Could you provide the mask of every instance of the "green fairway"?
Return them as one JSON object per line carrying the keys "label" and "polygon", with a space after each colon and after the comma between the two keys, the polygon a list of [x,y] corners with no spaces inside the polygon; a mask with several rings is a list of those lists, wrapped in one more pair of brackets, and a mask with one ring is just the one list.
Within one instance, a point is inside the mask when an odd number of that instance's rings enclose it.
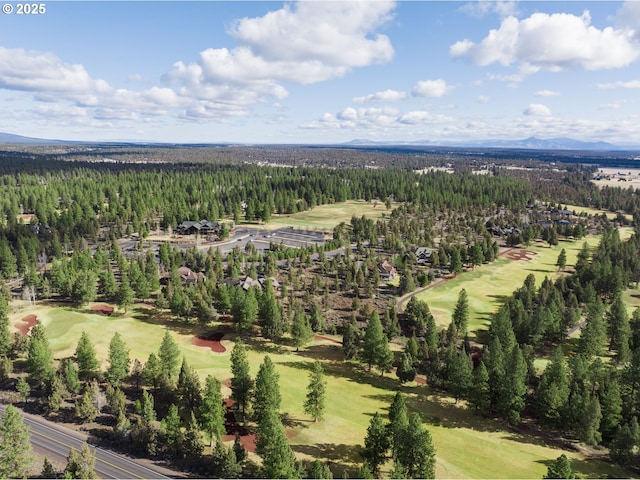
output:
{"label": "green fairway", "polygon": [[[318,206],[310,210],[289,215],[273,215],[265,228],[278,228],[291,226],[301,228],[309,228],[329,230],[333,228],[342,222],[349,223],[351,219],[354,215],[360,217],[364,215],[369,218],[375,219],[379,218],[383,215],[389,215],[392,210],[385,207],[384,202],[376,201],[367,202],[363,200],[357,201],[353,201],[322,205]],[[397,204],[393,204],[391,209],[396,208]]]}
{"label": "green fairway", "polygon": [[[567,270],[570,270],[575,263],[577,255],[585,241],[594,249],[597,245],[600,237],[590,236],[580,241],[560,241],[559,245],[549,248],[547,244],[533,245],[525,249],[536,253],[530,260],[510,260],[507,255],[501,256],[497,261],[477,267],[473,271],[465,272],[452,279],[418,294],[419,299],[427,302],[438,326],[446,328],[451,320],[451,316],[461,288],[466,289],[469,301],[469,329],[471,333],[486,328],[491,315],[512,292],[521,286],[528,275],[533,273],[538,287],[546,276],[554,279],[561,274],[555,265],[562,247],[567,251]],[[621,236],[628,235],[626,229]]]}
{"label": "green fairway", "polygon": [[[377,372],[366,372],[361,366],[344,361],[340,345],[326,340],[318,340],[299,352],[247,336],[248,355],[252,376],[256,374],[265,355],[269,355],[277,369],[282,397],[281,411],[284,415],[292,447],[300,459],[332,461],[335,476],[341,476],[344,470],[351,476],[361,459],[359,454],[370,419],[375,412],[381,412],[385,418],[395,391],[400,390],[406,395],[409,408],[420,413],[433,438],[437,451],[437,476],[449,478],[541,478],[546,471],[546,463],[564,453],[576,460],[579,472],[590,477],[625,476],[625,472],[617,470],[602,462],[586,462],[575,452],[563,451],[554,446],[544,444],[534,436],[505,430],[503,423],[475,415],[460,404],[433,392],[429,387],[413,382],[402,387],[395,376],[388,374],[381,378]],[[158,350],[165,328],[161,322],[167,319],[153,317],[154,310],[142,305],[133,308],[125,315],[104,316],[85,309],[78,311],[66,307],[42,305],[31,308],[23,308],[11,315],[14,324],[27,315],[35,313],[44,325],[56,359],[73,355],[81,332],[86,330],[95,346],[102,368],[106,368],[108,345],[114,333],[119,330],[131,352],[131,357],[145,362],[149,354]],[[218,354],[192,344],[193,334],[203,327],[170,324],[168,328],[180,346],[189,364],[197,370],[202,379],[210,373],[223,382],[230,378],[230,353],[235,335],[230,333],[222,340],[228,351]],[[317,359],[321,360],[326,371],[327,389],[325,420],[315,423],[302,411],[311,363]],[[229,330],[229,325],[212,325],[207,331]],[[386,475],[392,466],[390,461],[382,471]],[[225,386],[223,394],[228,395],[229,391]]]}

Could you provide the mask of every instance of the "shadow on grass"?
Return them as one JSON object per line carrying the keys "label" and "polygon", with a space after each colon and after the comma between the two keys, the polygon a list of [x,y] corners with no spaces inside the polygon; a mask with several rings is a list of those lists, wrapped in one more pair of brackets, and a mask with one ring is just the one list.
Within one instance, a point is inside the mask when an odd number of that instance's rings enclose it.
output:
{"label": "shadow on grass", "polygon": [[336,344],[337,345],[312,345],[304,348],[296,352],[297,355],[315,360],[328,361],[344,361],[344,355],[341,346]]}
{"label": "shadow on grass", "polygon": [[309,456],[313,458],[318,458],[327,459],[332,470],[333,464],[339,464],[343,467],[348,467],[362,463],[362,458],[360,453],[363,449],[358,445],[337,444],[327,443],[318,443],[311,445],[291,445],[291,448],[297,453],[301,453]]}
{"label": "shadow on grass", "polygon": [[[573,471],[580,478],[603,479],[606,478],[638,478],[638,472],[634,472],[623,468],[623,467],[609,463],[606,457],[591,457],[593,458],[577,459],[571,458],[570,463]],[[556,459],[549,460],[537,460],[536,462],[544,465],[548,468]]]}

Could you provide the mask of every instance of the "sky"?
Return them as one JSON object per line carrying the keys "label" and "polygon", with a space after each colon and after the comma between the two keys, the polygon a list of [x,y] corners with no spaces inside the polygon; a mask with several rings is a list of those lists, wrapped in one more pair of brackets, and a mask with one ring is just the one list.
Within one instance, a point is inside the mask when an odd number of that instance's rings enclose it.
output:
{"label": "sky", "polygon": [[189,143],[339,143],[359,139],[450,144],[483,140],[568,137],[585,141],[603,141],[621,145],[640,145],[640,1],[472,1],[308,0],[285,2],[253,1],[46,1],[36,14],[17,14],[21,4],[5,0],[0,17],[0,132],[40,138],[91,141],[135,141]]}

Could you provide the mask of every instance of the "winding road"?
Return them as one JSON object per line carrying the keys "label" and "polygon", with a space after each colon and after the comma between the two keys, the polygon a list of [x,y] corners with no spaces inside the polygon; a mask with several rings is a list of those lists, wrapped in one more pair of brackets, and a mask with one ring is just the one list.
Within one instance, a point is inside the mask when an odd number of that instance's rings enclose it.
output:
{"label": "winding road", "polygon": [[[87,442],[87,435],[61,426],[35,415],[29,414],[21,411],[24,422],[30,429],[31,443],[36,452],[46,457],[55,464],[66,464],[71,447],[79,451],[84,443]],[[121,454],[90,445],[95,454],[96,460],[94,470],[99,478],[108,479],[170,479],[173,472],[155,465],[151,461],[133,459]],[[4,414],[5,406],[0,406],[0,414]]]}

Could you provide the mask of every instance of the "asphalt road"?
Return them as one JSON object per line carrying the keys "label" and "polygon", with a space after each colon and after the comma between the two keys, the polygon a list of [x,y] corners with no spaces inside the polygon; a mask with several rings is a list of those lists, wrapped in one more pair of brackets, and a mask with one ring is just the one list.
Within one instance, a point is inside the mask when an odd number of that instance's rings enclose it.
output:
{"label": "asphalt road", "polygon": [[[30,428],[31,442],[35,451],[47,457],[50,461],[64,465],[72,447],[79,451],[86,440],[86,435],[45,420],[37,416],[21,412],[25,424]],[[108,479],[162,479],[171,478],[148,466],[139,461],[131,459],[123,455],[90,445],[91,449],[95,452],[96,460],[94,470],[99,478]],[[4,413],[4,406],[0,406],[0,413]]]}

